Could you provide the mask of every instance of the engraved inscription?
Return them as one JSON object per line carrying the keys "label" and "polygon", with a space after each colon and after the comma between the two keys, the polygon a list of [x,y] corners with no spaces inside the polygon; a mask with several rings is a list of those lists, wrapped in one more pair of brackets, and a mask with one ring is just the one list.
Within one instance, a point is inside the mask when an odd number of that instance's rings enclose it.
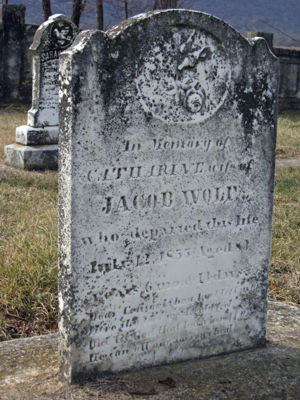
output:
{"label": "engraved inscription", "polygon": [[113,271],[125,269],[129,267],[140,267],[162,261],[169,261],[183,259],[188,259],[202,257],[212,259],[218,256],[223,256],[227,254],[247,251],[250,245],[248,238],[243,241],[235,242],[229,242],[221,246],[211,245],[205,245],[198,243],[197,248],[174,248],[159,252],[159,255],[151,254],[145,254],[141,255],[139,254],[133,257],[128,257],[122,260],[115,258],[108,257],[105,261],[99,262],[96,260],[90,262],[89,271],[91,274],[98,273],[105,275]]}
{"label": "engraved inscription", "polygon": [[235,227],[243,228],[250,227],[252,228],[257,225],[259,221],[258,217],[249,214],[247,215],[236,215],[234,219],[219,219],[215,217],[204,220],[198,220],[194,223],[178,225],[166,225],[158,227],[147,228],[138,226],[128,231],[127,234],[123,234],[122,239],[118,233],[106,233],[101,231],[98,235],[93,237],[89,236],[83,237],[81,239],[83,245],[90,245],[98,243],[109,244],[117,243],[121,240],[139,241],[143,240],[152,241],[156,241],[162,239],[167,236],[195,235],[207,232],[214,231],[214,232]]}
{"label": "engraved inscription", "polygon": [[133,258],[128,258],[123,260],[119,260],[116,258],[110,259],[112,258],[108,257],[107,261],[103,263],[99,263],[96,261],[92,261],[90,264],[90,272],[93,273],[99,272],[103,274],[104,275],[114,270],[119,270],[124,269],[130,266],[138,267],[140,266],[149,264],[150,255],[149,254],[146,254],[142,255],[137,255]]}
{"label": "engraved inscription", "polygon": [[106,214],[112,213],[120,213],[138,210],[152,210],[161,208],[164,209],[173,207],[175,203],[179,204],[183,203],[186,206],[191,206],[205,204],[222,204],[234,201],[240,198],[245,199],[249,199],[247,195],[243,194],[240,185],[230,185],[211,188],[202,188],[183,190],[175,194],[175,193],[169,191],[158,193],[134,193],[129,196],[122,195],[118,197],[112,197],[110,196],[100,200],[101,208],[102,212]]}
{"label": "engraved inscription", "polygon": [[106,215],[112,212],[116,213],[147,209],[153,210],[159,208],[169,208],[173,206],[174,200],[174,194],[168,191],[168,192],[155,193],[145,194],[144,193],[140,194],[135,193],[131,196],[127,196],[123,195],[117,198],[110,197],[106,197],[103,203],[102,210]]}
{"label": "engraved inscription", "polygon": [[230,136],[225,136],[225,137],[213,140],[214,139],[204,138],[201,139],[197,138],[175,140],[171,138],[162,137],[158,137],[149,141],[141,143],[128,140],[124,141],[124,151],[152,150],[190,150],[195,149],[203,151],[205,153],[211,150],[222,150],[229,148],[231,144],[232,140]]}
{"label": "engraved inscription", "polygon": [[42,53],[41,52],[40,60],[41,58],[41,62],[45,62],[49,60],[58,59],[59,55],[60,55],[61,51],[60,49],[56,49],[52,50],[46,51]]}
{"label": "engraved inscription", "polygon": [[221,172],[226,173],[231,169],[235,169],[236,165],[230,161],[227,161],[223,163],[217,163],[207,164],[203,161],[198,161],[194,162],[187,162],[175,164],[167,163],[158,165],[144,166],[114,167],[101,170],[96,169],[88,171],[87,178],[89,182],[95,182],[117,180],[126,179],[128,180],[142,178],[152,178],[166,176],[172,177],[173,176],[188,176],[209,173]]}
{"label": "engraved inscription", "polygon": [[[208,340],[213,337],[223,336],[227,336],[233,331],[233,325],[231,324],[227,327],[221,325],[213,327],[204,331],[200,331],[195,335],[183,335],[171,340],[164,341],[163,338],[156,342],[142,341],[140,335],[133,335],[131,332],[118,336],[118,342],[125,343],[130,340],[135,344],[134,349],[134,353],[147,353],[156,351],[160,349],[164,349],[168,348],[171,351],[178,347],[190,342],[197,343],[197,347],[205,346],[204,340]],[[90,350],[94,350],[89,355],[89,363],[100,362],[107,359],[109,360],[129,357],[128,356],[128,351],[124,350],[122,347],[114,346],[113,351],[106,353],[100,351],[95,352],[98,348],[104,347],[100,340],[90,340]],[[169,334],[182,330],[185,331],[189,328],[199,328],[202,324],[193,324],[193,326],[189,325],[186,322],[181,324],[177,324],[168,328],[167,326],[163,327],[159,330],[159,334],[163,336]],[[226,319],[230,321],[235,319],[226,317],[222,319]]]}
{"label": "engraved inscription", "polygon": [[208,258],[214,258],[219,255],[240,251],[248,250],[249,246],[248,239],[243,242],[234,243],[227,243],[222,246],[211,246],[205,245],[207,246],[199,245],[196,251],[189,248],[172,249],[166,251],[160,252],[161,260],[168,259],[177,259],[195,257],[200,256]]}

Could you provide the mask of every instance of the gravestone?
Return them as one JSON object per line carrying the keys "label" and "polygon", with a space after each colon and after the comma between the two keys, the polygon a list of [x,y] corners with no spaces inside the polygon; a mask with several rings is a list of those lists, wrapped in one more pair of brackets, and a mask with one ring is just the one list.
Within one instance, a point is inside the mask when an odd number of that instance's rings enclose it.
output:
{"label": "gravestone", "polygon": [[260,37],[264,38],[267,42],[271,50],[273,51],[273,44],[274,34],[269,32],[255,31],[247,31],[249,32],[245,32],[245,37],[250,39],[251,38]]}
{"label": "gravestone", "polygon": [[210,15],[184,10],[154,11],[134,17],[106,32],[88,31],[81,33],[70,48],[60,56],[60,102],[61,110],[59,202],[59,258],[60,350],[62,372],[71,383],[101,374],[220,354],[265,345],[267,279],[270,255],[273,182],[275,151],[278,62],[263,39],[247,40],[227,24]]}
{"label": "gravestone", "polygon": [[27,125],[16,127],[16,144],[9,145],[5,147],[5,158],[7,163],[20,168],[29,169],[57,169],[58,160],[58,134],[59,130],[58,101],[59,75],[58,71],[59,55],[61,52],[70,46],[78,32],[77,27],[63,15],[52,15],[49,19],[40,26],[36,32],[34,38],[33,43],[30,48],[33,58],[33,75],[32,106],[28,113]]}
{"label": "gravestone", "polygon": [[0,83],[0,98],[6,102],[20,100],[20,92],[22,81],[22,65],[24,57],[24,51],[23,44],[25,33],[25,6],[21,5],[12,5],[2,4],[0,7]]}

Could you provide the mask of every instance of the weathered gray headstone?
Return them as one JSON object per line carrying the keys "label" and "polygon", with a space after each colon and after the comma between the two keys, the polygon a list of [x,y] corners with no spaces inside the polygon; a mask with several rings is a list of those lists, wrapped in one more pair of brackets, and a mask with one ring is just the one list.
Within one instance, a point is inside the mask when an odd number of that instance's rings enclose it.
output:
{"label": "weathered gray headstone", "polygon": [[6,102],[20,100],[20,93],[22,77],[22,64],[24,56],[24,49],[22,45],[24,39],[25,27],[25,7],[22,5],[12,5],[2,4],[0,7],[0,98],[5,100]]}
{"label": "weathered gray headstone", "polygon": [[33,92],[32,106],[28,113],[28,125],[16,127],[16,143],[5,147],[5,152],[6,162],[17,167],[27,169],[57,169],[58,160],[58,137],[59,125],[58,106],[59,74],[58,70],[59,54],[64,50],[71,45],[78,32],[77,27],[63,15],[53,15],[39,27],[35,34],[33,43],[30,48],[33,56]]}
{"label": "weathered gray headstone", "polygon": [[60,56],[61,89],[60,178],[59,292],[62,371],[70,382],[75,382],[98,373],[124,370],[219,354],[263,345],[265,340],[267,279],[270,254],[278,69],[278,62],[263,39],[248,41],[226,23],[209,15],[191,11],[174,10],[144,14],[134,17],[106,32],[88,31],[79,35],[72,47]]}

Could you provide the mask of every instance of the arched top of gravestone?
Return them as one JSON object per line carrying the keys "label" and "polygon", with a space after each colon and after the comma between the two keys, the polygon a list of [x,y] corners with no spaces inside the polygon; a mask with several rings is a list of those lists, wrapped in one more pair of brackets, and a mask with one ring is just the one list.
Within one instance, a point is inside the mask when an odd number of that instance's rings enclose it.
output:
{"label": "arched top of gravestone", "polygon": [[50,16],[47,21],[40,25],[36,32],[34,36],[33,42],[30,48],[31,51],[41,53],[47,51],[54,50],[63,51],[71,45],[78,33],[78,29],[76,25],[69,20],[68,18],[61,14],[56,14]]}
{"label": "arched top of gravestone", "polygon": [[[220,41],[227,40],[224,36],[219,33],[231,32],[234,36],[235,40],[239,40],[250,45],[259,40],[260,42],[264,43],[265,41],[263,37],[247,38],[234,29],[232,26],[216,16],[206,13],[197,11],[182,9],[170,9],[168,10],[159,10],[147,12],[129,18],[121,22],[105,32],[109,39],[116,39],[123,36],[127,33],[131,35],[130,31],[137,28],[141,34],[141,28],[150,28],[154,23],[155,31],[151,32],[153,35],[159,34],[159,30],[167,27],[169,21],[171,22],[170,26],[180,25],[194,27],[194,29],[202,29],[213,34],[215,33]],[[276,58],[276,56],[269,50],[270,55]]]}
{"label": "arched top of gravestone", "polygon": [[113,62],[109,63],[110,72],[118,68],[118,64],[130,71],[131,77],[127,74],[127,81],[134,81],[137,92],[137,96],[145,112],[166,123],[195,123],[203,121],[215,114],[228,98],[232,81],[236,79],[237,68],[241,74],[242,69],[236,67],[247,54],[261,62],[262,57],[271,58],[276,58],[271,52],[264,39],[260,38],[248,40],[228,24],[218,18],[208,14],[187,10],[167,10],[163,11],[155,11],[137,15],[115,26],[105,33],[95,33],[100,37],[92,39],[94,34],[90,31],[81,34],[72,49],[81,52],[89,42],[95,43],[103,38],[109,46],[105,48],[105,57]]}

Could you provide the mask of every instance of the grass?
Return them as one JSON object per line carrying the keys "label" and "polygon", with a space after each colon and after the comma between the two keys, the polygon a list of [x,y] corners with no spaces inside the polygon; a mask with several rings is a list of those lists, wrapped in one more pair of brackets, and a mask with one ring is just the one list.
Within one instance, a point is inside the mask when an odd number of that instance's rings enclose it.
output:
{"label": "grass", "polygon": [[274,211],[273,212],[273,230],[272,255],[269,279],[269,298],[276,300],[300,305],[300,247],[299,243],[300,235],[300,167],[293,169],[277,169],[275,176]]}
{"label": "grass", "polygon": [[5,339],[29,335],[33,333],[43,333],[56,328],[57,308],[57,173],[45,173],[13,172],[1,173],[0,221],[0,339]]}
{"label": "grass", "polygon": [[[0,340],[22,337],[48,332],[57,329],[57,172],[45,173],[5,170],[0,168],[0,336]],[[269,280],[269,298],[300,305],[300,268],[299,264],[300,256],[299,238],[300,234],[300,168],[296,169],[280,169],[276,171],[275,185],[272,256]],[[278,149],[284,149],[286,156],[290,157],[299,154],[300,114],[286,113],[279,118],[278,131]],[[26,122],[26,115],[22,109],[0,110],[0,163],[3,158],[3,145],[14,142],[15,127]],[[284,129],[288,130],[284,141]]]}
{"label": "grass", "polygon": [[279,114],[277,132],[277,141],[276,156],[280,158],[287,158],[291,157],[300,156],[300,111],[291,111]]}
{"label": "grass", "polygon": [[27,115],[26,111],[28,110],[28,106],[8,106],[0,108],[0,162],[3,162],[4,158],[4,145],[11,144],[15,142],[15,131],[16,127],[22,125],[26,124],[27,119]]}

